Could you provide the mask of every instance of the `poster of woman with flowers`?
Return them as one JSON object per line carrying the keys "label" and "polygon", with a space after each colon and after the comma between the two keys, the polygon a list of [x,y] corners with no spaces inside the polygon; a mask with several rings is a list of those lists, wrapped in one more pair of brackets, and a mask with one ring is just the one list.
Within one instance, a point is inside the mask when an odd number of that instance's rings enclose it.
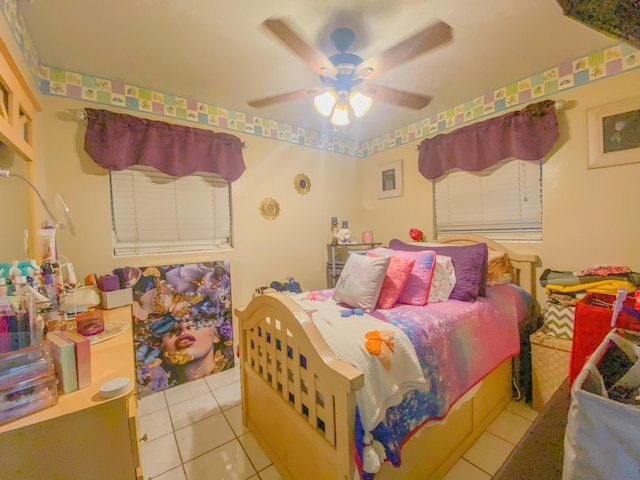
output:
{"label": "poster of woman with flowers", "polygon": [[144,395],[163,390],[188,381],[230,368],[234,365],[232,330],[232,319],[229,265],[227,260],[194,264],[142,268],[140,278],[133,288],[134,301],[133,305],[134,339],[138,389]]}

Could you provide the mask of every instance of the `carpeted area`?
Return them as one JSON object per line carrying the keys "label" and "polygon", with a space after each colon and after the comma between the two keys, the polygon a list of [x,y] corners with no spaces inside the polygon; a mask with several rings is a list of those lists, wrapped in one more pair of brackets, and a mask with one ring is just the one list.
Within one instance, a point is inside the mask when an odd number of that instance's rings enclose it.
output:
{"label": "carpeted area", "polygon": [[497,480],[561,480],[562,476],[564,445],[564,434],[567,422],[567,415],[571,399],[570,394],[569,381],[567,378],[553,396],[518,444],[509,458],[492,479]]}

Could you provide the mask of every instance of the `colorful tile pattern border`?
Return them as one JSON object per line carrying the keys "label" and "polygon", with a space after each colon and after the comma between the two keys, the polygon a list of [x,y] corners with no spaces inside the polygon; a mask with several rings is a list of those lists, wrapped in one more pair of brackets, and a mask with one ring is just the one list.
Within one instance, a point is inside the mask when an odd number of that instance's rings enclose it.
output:
{"label": "colorful tile pattern border", "polygon": [[135,111],[155,114],[166,117],[181,119],[203,125],[214,126],[230,130],[328,151],[354,156],[358,155],[358,143],[354,141],[346,141],[341,138],[257,116],[178,96],[133,85],[58,68],[40,65],[40,86],[42,93],[94,102],[104,105],[115,106]]}
{"label": "colorful tile pattern border", "polygon": [[582,57],[526,78],[512,84],[480,96],[436,114],[362,143],[360,149],[364,157],[417,140],[436,135],[446,130],[457,127],[485,116],[531,102],[546,96],[577,87],[630,70],[640,68],[640,51],[626,44],[619,44],[613,47]]}
{"label": "colorful tile pattern border", "polygon": [[0,0],[0,8],[14,36],[15,41],[21,50],[30,71],[38,84],[40,76],[38,71],[40,64],[37,53],[33,45],[30,33],[26,27],[23,16],[18,12],[17,5],[17,0]]}
{"label": "colorful tile pattern border", "polygon": [[443,111],[361,143],[249,114],[146,88],[41,64],[22,16],[17,9],[17,0],[0,0],[0,7],[43,94],[67,97],[178,119],[323,150],[358,157],[365,157],[418,140],[426,138],[494,113],[509,109],[552,94],[580,86],[640,67],[640,51],[622,43],[610,48],[582,57],[500,88]]}

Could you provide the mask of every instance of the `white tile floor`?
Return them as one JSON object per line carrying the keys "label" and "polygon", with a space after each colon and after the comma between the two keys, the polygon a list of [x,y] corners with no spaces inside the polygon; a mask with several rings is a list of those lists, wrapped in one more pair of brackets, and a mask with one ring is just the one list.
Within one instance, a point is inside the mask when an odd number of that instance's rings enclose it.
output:
{"label": "white tile floor", "polygon": [[[234,368],[229,370],[145,397],[139,402],[138,417],[140,432],[147,435],[147,441],[142,443],[140,449],[144,478],[156,480],[280,480],[280,476],[253,436],[242,424],[241,418],[239,369]],[[511,402],[447,475],[444,480],[486,480],[492,478],[536,417],[538,413],[523,403]]]}

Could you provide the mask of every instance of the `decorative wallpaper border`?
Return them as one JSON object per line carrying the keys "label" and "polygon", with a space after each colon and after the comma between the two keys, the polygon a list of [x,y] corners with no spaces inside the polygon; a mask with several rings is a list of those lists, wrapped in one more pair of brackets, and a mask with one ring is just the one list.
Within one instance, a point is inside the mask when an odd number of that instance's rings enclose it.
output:
{"label": "decorative wallpaper border", "polygon": [[7,23],[13,33],[14,39],[21,50],[23,54],[28,67],[36,81],[39,85],[39,75],[38,70],[40,63],[37,53],[33,45],[30,33],[26,27],[23,16],[17,11],[17,0],[0,0],[0,9],[3,13]]}
{"label": "decorative wallpaper border", "polygon": [[361,146],[362,156],[367,156],[420,139],[422,139],[475,120],[481,117],[512,108],[555,93],[577,87],[630,70],[640,68],[640,51],[626,44],[619,44],[613,47],[591,54],[531,76],[428,117],[365,142]]}
{"label": "decorative wallpaper border", "polygon": [[269,119],[225,108],[191,99],[157,91],[142,87],[53,67],[41,65],[39,69],[40,77],[40,86],[42,93],[94,102],[104,105],[109,105],[140,112],[151,113],[166,117],[182,119],[203,125],[213,126],[244,133],[353,156],[358,156],[358,143],[354,141],[345,141],[336,136],[332,136]]}
{"label": "decorative wallpaper border", "polygon": [[580,86],[640,67],[640,51],[622,43],[610,48],[579,58],[487,93],[423,119],[361,143],[308,129],[186,98],[116,81],[45,65],[40,63],[29,32],[17,7],[17,0],[0,0],[0,6],[30,69],[44,94],[66,97],[189,121],[202,125],[215,126],[234,131],[356,157],[365,157],[443,132],[488,115],[515,107],[552,94]]}

